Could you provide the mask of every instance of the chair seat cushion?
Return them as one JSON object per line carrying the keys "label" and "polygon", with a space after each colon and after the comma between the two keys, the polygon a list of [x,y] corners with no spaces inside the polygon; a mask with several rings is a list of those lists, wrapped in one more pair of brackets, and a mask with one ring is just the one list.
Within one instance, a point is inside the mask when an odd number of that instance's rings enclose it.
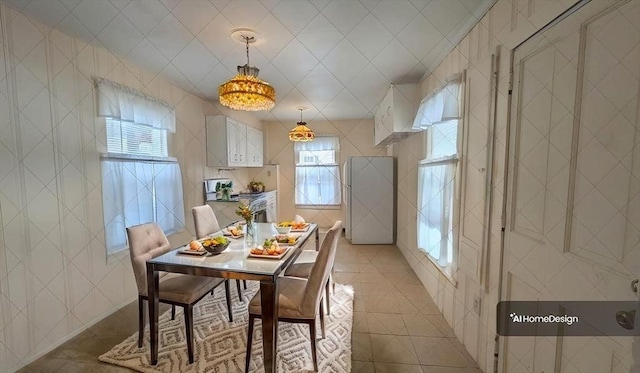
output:
{"label": "chair seat cushion", "polygon": [[215,287],[223,283],[225,279],[205,276],[198,276],[179,274],[168,274],[161,279],[159,286],[159,301],[167,301],[185,304],[192,304],[201,298]]}
{"label": "chair seat cushion", "polygon": [[[303,315],[300,310],[299,307],[305,294],[305,288],[308,280],[292,277],[280,277],[278,285],[279,290],[278,292],[279,300],[278,298],[279,308],[278,313],[280,318],[294,318],[307,319],[315,317],[315,315]],[[262,307],[261,302],[261,293],[259,290],[249,303],[249,313],[255,315],[261,315],[261,311]]]}

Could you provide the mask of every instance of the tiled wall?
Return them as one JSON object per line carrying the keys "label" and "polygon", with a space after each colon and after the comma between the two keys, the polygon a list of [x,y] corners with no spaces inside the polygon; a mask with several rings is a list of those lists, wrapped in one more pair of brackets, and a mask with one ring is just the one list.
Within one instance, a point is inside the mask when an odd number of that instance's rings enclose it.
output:
{"label": "tiled wall", "polygon": [[[202,178],[218,176],[218,171],[205,166],[204,115],[222,113],[218,107],[156,78],[156,74],[138,68],[101,48],[64,35],[22,15],[7,7],[0,6],[0,54],[0,206],[0,372],[12,372],[136,297],[136,288],[127,251],[106,258],[104,241],[99,153],[105,150],[104,121],[95,117],[92,76],[105,77],[163,99],[175,106],[177,117],[177,132],[170,136],[170,154],[178,159],[182,169],[187,231],[171,240],[178,242],[193,235],[190,207],[202,203]],[[221,173],[243,186],[250,179],[247,169]],[[260,122],[246,115],[237,119],[260,128]]]}
{"label": "tiled wall", "polygon": [[[296,213],[308,220],[313,221],[323,227],[331,227],[336,220],[343,220],[343,211],[344,205],[339,209],[300,209],[295,207],[295,173],[294,144],[288,140],[288,132],[295,126],[295,122],[265,122],[264,126],[265,136],[265,161],[269,163],[278,164],[280,172],[279,183],[279,205],[278,215],[280,219],[292,219]],[[363,119],[361,120],[324,121],[316,120],[311,121],[307,124],[318,135],[327,134],[338,135],[340,143],[340,169],[349,156],[386,156],[386,148],[374,148],[373,119]]]}
{"label": "tiled wall", "polygon": [[[498,297],[497,288],[499,276],[500,220],[503,187],[509,72],[509,55],[511,50],[568,8],[575,1],[498,0],[494,6],[433,72],[423,80],[421,85],[423,96],[437,88],[448,75],[467,70],[467,95],[465,101],[465,133],[462,147],[464,153],[460,163],[462,170],[462,186],[460,191],[461,217],[458,233],[460,237],[456,285],[441,273],[425,255],[417,249],[416,237],[417,163],[423,156],[425,136],[418,134],[392,146],[388,151],[398,157],[398,245],[455,332],[484,372],[492,371],[495,328],[495,307]],[[490,168],[487,159],[487,142],[491,126],[491,56],[494,52],[500,54],[496,62],[498,69],[498,87],[493,165],[493,187],[490,193],[492,214],[485,216],[486,188],[487,172]],[[482,300],[479,314],[474,312],[473,305],[476,299]]]}

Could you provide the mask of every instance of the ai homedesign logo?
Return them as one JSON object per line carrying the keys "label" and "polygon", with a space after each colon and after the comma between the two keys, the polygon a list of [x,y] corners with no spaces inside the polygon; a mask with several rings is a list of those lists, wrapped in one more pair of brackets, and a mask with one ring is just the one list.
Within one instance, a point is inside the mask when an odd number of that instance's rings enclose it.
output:
{"label": "ai homedesign logo", "polygon": [[513,323],[560,323],[565,324],[570,326],[571,325],[579,322],[579,318],[577,316],[561,315],[562,316],[552,314],[543,316],[535,315],[521,315],[514,313],[510,313],[510,317]]}

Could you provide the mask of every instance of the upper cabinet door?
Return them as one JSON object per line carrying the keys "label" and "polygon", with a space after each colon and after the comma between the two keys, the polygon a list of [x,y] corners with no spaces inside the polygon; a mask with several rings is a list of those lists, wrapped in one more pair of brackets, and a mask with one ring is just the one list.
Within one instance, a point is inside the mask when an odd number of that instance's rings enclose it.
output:
{"label": "upper cabinet door", "polygon": [[227,123],[227,147],[228,166],[233,166],[242,167],[247,166],[247,153],[246,149],[247,143],[246,130],[246,126],[228,118]]}
{"label": "upper cabinet door", "polygon": [[246,138],[247,147],[246,145],[247,153],[247,167],[259,167],[263,166],[263,132],[252,127],[246,126],[247,133]]}
{"label": "upper cabinet door", "polygon": [[212,167],[261,167],[263,164],[263,138],[262,131],[255,129],[226,116],[220,115],[206,116],[207,156],[207,166]]}

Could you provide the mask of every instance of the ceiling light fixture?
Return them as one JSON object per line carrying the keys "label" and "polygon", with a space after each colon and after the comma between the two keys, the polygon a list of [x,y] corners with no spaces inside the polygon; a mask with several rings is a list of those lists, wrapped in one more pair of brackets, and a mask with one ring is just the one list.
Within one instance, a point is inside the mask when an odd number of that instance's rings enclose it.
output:
{"label": "ceiling light fixture", "polygon": [[299,107],[298,109],[300,112],[300,122],[297,122],[297,126],[289,132],[289,140],[296,142],[302,142],[311,141],[315,138],[315,134],[311,129],[306,126],[307,123],[302,120],[302,112],[308,108],[304,107]]}
{"label": "ceiling light fixture", "polygon": [[259,78],[258,79],[259,69],[249,65],[249,44],[256,41],[256,33],[248,29],[237,29],[230,35],[235,39],[245,43],[246,47],[247,63],[243,66],[237,66],[238,74],[228,81],[219,86],[219,100],[221,104],[235,110],[250,111],[256,111],[269,110],[275,106],[275,91],[273,87]]}

